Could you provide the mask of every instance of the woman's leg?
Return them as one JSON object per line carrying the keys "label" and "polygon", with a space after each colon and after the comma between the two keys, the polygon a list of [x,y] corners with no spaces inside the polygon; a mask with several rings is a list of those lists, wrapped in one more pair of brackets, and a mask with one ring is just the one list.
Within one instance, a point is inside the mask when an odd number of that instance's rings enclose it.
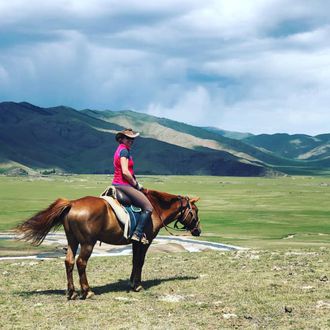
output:
{"label": "woman's leg", "polygon": [[142,208],[140,219],[131,238],[133,240],[140,241],[144,244],[149,244],[148,240],[144,236],[144,229],[147,223],[150,222],[153,208],[150,202],[146,196],[140,191],[130,186],[120,186],[116,188],[118,188],[126,194],[131,200],[134,205]]}
{"label": "woman's leg", "polygon": [[116,188],[120,190],[130,198],[132,202],[132,204],[142,209],[142,211],[147,211],[152,212],[153,208],[150,202],[146,196],[140,191],[136,189],[131,186],[116,186]]}

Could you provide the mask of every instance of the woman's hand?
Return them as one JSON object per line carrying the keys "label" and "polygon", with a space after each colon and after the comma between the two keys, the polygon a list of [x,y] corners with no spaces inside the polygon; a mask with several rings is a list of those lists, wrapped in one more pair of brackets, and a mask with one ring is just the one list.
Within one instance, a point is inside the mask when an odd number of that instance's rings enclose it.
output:
{"label": "woman's hand", "polygon": [[135,188],[140,191],[144,189],[142,185],[137,181],[136,180],[136,184]]}

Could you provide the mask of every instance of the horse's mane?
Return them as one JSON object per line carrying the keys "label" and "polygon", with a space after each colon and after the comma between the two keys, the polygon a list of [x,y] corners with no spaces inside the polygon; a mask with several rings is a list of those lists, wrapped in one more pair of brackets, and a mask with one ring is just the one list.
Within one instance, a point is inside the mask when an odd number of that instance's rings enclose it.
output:
{"label": "horse's mane", "polygon": [[144,192],[148,198],[152,198],[152,200],[156,201],[159,206],[163,209],[167,209],[171,207],[172,204],[178,200],[178,196],[176,195],[165,192],[162,192],[154,190],[148,190],[150,189],[144,191]]}

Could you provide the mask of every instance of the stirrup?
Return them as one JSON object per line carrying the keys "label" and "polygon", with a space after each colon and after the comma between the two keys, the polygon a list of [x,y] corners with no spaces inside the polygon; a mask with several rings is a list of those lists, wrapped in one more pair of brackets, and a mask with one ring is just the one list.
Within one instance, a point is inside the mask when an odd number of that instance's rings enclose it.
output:
{"label": "stirrup", "polygon": [[140,241],[141,241],[142,244],[145,245],[149,244],[149,242],[147,238],[145,233],[143,233],[143,234]]}
{"label": "stirrup", "polygon": [[144,245],[150,244],[149,243],[148,239],[147,239],[145,234],[143,233],[141,238],[135,233],[134,232],[131,238],[132,241],[136,241],[142,243]]}
{"label": "stirrup", "polygon": [[136,241],[140,242],[141,239],[140,238],[136,233],[133,233],[132,237],[131,235],[131,239],[132,241]]}

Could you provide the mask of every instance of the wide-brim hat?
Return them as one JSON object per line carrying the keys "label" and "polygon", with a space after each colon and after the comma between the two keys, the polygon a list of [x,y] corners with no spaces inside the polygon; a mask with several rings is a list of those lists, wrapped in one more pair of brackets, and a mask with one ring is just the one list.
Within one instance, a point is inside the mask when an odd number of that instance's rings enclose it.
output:
{"label": "wide-brim hat", "polygon": [[117,142],[118,140],[119,142],[119,139],[123,137],[134,138],[138,137],[141,134],[139,133],[134,131],[130,128],[129,128],[127,129],[126,129],[117,133],[115,137]]}

